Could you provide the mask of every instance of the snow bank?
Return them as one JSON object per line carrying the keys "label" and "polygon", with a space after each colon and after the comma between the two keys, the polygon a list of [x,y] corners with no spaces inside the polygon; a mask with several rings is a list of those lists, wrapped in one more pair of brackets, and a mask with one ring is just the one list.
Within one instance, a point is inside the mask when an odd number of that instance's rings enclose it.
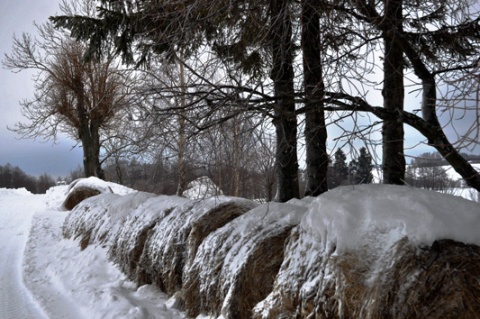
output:
{"label": "snow bank", "polygon": [[307,208],[290,204],[266,203],[248,212],[207,236],[199,247],[193,263],[185,273],[185,300],[188,316],[196,316],[202,313],[217,315],[222,315],[226,318],[249,318],[251,310],[255,304],[264,298],[271,290],[274,278],[282,261],[285,242],[290,233],[291,228],[299,223]]}
{"label": "snow bank", "polygon": [[213,182],[210,178],[206,176],[202,176],[191,182],[187,185],[187,189],[183,192],[182,196],[193,200],[198,199],[204,199],[217,196],[223,195],[223,193]]}
{"label": "snow bank", "polygon": [[255,306],[253,318],[297,317],[378,318],[382,317],[403,318],[457,318],[459,314],[470,314],[480,311],[478,301],[480,297],[479,283],[480,239],[480,205],[461,198],[406,187],[383,185],[342,186],[315,199],[299,226],[294,229],[285,250],[285,258],[275,282],[273,290],[269,296]]}
{"label": "snow bank", "polygon": [[33,195],[33,194],[24,188],[14,189],[4,188],[0,188],[0,197],[16,196],[20,196]]}
{"label": "snow bank", "polygon": [[113,263],[108,261],[106,249],[99,246],[90,246],[79,253],[78,243],[71,240],[65,240],[61,238],[61,228],[65,214],[56,210],[49,210],[35,213],[29,238],[26,248],[24,264],[24,273],[25,283],[38,301],[50,319],[115,319],[119,318],[130,319],[149,318],[153,319],[180,318],[184,317],[178,310],[168,309],[165,303],[166,296],[155,287],[149,285],[139,286],[126,278]]}

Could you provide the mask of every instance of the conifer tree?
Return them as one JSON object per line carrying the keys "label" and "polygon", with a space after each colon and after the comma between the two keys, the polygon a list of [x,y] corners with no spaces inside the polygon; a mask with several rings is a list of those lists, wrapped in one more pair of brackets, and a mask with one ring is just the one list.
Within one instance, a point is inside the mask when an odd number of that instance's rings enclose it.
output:
{"label": "conifer tree", "polygon": [[360,154],[356,162],[356,172],[353,180],[355,184],[369,184],[373,181],[372,169],[373,165],[372,164],[372,158],[368,151],[366,147],[362,147],[360,150]]}
{"label": "conifer tree", "polygon": [[334,155],[333,171],[333,175],[332,188],[340,186],[348,181],[349,173],[349,169],[346,162],[346,156],[342,149],[338,148]]}

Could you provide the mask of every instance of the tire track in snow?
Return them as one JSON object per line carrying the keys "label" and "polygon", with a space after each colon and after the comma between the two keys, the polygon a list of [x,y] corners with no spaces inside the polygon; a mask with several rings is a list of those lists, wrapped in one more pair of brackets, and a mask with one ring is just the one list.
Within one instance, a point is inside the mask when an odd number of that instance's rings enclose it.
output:
{"label": "tire track in snow", "polygon": [[32,195],[27,197],[23,196],[19,196],[16,202],[17,196],[4,196],[0,197],[0,242],[2,243],[0,249],[0,319],[37,319],[46,318],[43,312],[35,302],[32,296],[24,284],[22,273],[22,267],[23,255],[30,228],[32,217],[36,207],[41,206],[43,202],[41,197]]}

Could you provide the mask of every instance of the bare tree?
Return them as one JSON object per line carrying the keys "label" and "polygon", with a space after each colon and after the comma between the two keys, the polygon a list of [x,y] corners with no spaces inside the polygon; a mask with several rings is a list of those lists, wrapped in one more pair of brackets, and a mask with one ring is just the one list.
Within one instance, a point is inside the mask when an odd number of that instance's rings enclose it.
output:
{"label": "bare tree", "polygon": [[86,51],[85,45],[70,39],[67,34],[54,29],[50,22],[36,27],[39,33],[38,39],[26,34],[19,38],[14,38],[12,54],[6,55],[3,65],[7,68],[17,72],[28,69],[37,71],[35,78],[35,90],[33,99],[21,102],[23,116],[29,121],[24,123],[18,123],[12,129],[25,138],[35,138],[39,137],[55,140],[58,133],[66,133],[75,140],[81,143],[84,155],[84,170],[86,176],[95,176],[103,178],[100,157],[100,151],[102,144],[102,133],[118,125],[119,114],[128,106],[127,77],[122,74],[114,57],[106,55],[102,60],[86,62],[83,58]]}

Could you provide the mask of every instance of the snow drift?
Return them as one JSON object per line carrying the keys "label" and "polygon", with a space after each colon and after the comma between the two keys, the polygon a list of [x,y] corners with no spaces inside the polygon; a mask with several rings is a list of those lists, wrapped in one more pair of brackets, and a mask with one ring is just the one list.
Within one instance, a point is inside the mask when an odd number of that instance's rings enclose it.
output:
{"label": "snow drift", "polygon": [[175,295],[180,306],[192,317],[204,314],[222,318],[454,318],[468,318],[480,313],[480,267],[480,205],[457,197],[406,187],[382,185],[343,186],[315,198],[295,200],[285,204],[271,203],[259,205],[247,200],[221,196],[198,201],[172,196],[156,196],[145,193],[131,193],[123,196],[107,193],[86,199],[75,207],[65,220],[64,235],[81,239],[82,248],[91,242],[108,247],[110,256],[130,278],[141,284],[154,283],[170,296]]}

